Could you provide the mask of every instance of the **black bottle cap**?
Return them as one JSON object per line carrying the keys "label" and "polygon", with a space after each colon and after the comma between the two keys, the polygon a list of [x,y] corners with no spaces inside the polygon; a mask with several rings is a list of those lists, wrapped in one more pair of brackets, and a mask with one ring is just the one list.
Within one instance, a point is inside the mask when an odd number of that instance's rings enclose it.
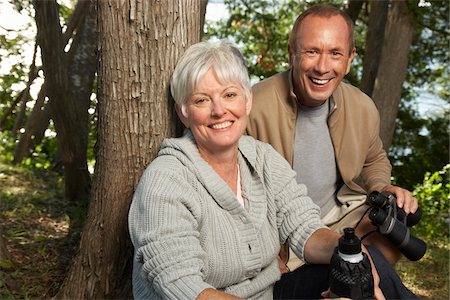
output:
{"label": "black bottle cap", "polygon": [[344,234],[339,240],[339,252],[343,253],[344,254],[357,254],[361,252],[361,242],[359,238],[355,235],[355,229],[353,228],[345,228],[344,230]]}

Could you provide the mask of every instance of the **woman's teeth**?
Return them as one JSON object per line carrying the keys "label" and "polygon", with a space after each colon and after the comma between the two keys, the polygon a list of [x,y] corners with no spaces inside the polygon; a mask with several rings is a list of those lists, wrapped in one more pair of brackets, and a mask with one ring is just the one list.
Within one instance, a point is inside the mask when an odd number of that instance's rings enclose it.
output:
{"label": "woman's teeth", "polygon": [[220,129],[225,128],[229,126],[231,126],[232,122],[228,121],[226,122],[225,122],[218,124],[211,125],[210,127],[214,129]]}

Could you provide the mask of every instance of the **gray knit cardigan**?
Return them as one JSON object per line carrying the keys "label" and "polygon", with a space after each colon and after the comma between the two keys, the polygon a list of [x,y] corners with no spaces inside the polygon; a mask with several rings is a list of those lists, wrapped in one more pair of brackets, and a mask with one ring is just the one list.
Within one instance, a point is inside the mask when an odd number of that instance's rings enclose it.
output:
{"label": "gray knit cardigan", "polygon": [[191,132],[187,130],[182,138],[165,139],[158,155],[145,171],[135,192],[129,214],[129,231],[135,249],[133,273],[133,294],[136,299],[195,299],[205,288],[213,288],[248,299],[272,299],[273,285],[281,277],[276,257],[281,244],[288,240],[299,257],[303,258],[305,242],[314,231],[324,226],[320,219],[319,209],[306,194],[306,187],[296,183],[295,174],[288,163],[269,145],[258,141],[248,136],[243,136],[239,142],[238,162],[241,174],[242,195],[244,199],[244,208],[238,201],[229,187],[200,155]]}

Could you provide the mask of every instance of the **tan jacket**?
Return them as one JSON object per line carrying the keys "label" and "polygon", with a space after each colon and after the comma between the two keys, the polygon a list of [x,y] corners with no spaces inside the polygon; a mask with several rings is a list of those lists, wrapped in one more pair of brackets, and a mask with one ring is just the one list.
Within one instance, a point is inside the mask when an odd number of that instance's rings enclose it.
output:
{"label": "tan jacket", "polygon": [[[379,136],[379,113],[372,100],[358,89],[348,84],[341,83],[333,94],[334,106],[328,120],[329,130],[334,147],[337,164],[344,183],[352,190],[363,194],[375,190],[380,190],[390,183],[391,165],[382,146],[382,142]],[[285,71],[260,82],[253,86],[253,104],[247,127],[248,134],[262,141],[269,143],[292,164],[293,160],[293,150],[297,111],[297,104],[295,96],[291,95],[290,71]]]}
{"label": "tan jacket", "polygon": [[[379,191],[390,183],[391,167],[379,135],[380,121],[379,113],[372,100],[365,94],[355,87],[345,83],[341,83],[333,94],[334,105],[328,118],[328,126],[333,144],[338,169],[345,184],[337,195],[338,203],[334,215],[324,222],[329,225],[339,220],[351,211],[365,202],[365,197],[360,197],[372,191]],[[295,127],[297,116],[297,102],[293,91],[290,71],[284,71],[253,85],[253,104],[247,127],[247,133],[257,139],[271,144],[292,165],[294,154]],[[286,263],[289,256],[286,243],[281,249],[280,254],[282,260]]]}
{"label": "tan jacket", "polygon": [[[345,83],[341,83],[333,94],[334,105],[328,119],[328,125],[335,153],[337,165],[344,184],[337,197],[341,205],[335,209],[335,215],[323,222],[330,224],[337,221],[364,202],[366,198],[360,196],[372,191],[379,191],[390,183],[391,165],[382,146],[382,142],[379,136],[379,113],[372,100],[357,88]],[[294,141],[297,113],[297,101],[293,92],[290,71],[285,71],[260,82],[253,86],[253,104],[247,127],[247,133],[259,140],[269,143],[293,165]],[[284,249],[281,253],[282,259],[287,258],[283,253]]]}

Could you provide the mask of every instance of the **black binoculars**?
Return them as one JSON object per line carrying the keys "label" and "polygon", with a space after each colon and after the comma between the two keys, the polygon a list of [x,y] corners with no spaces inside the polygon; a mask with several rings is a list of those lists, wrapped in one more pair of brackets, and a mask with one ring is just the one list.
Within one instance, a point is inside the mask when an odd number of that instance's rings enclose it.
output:
{"label": "black binoculars", "polygon": [[399,208],[396,204],[396,200],[395,195],[386,191],[381,192],[373,192],[368,195],[367,200],[372,207],[369,213],[369,217],[373,224],[378,227],[378,231],[389,239],[393,244],[399,248],[403,255],[412,261],[416,261],[422,258],[426,252],[427,246],[424,241],[412,235],[408,227],[413,226],[418,223],[422,215],[422,211],[419,207],[414,214],[406,214],[403,209]]}

